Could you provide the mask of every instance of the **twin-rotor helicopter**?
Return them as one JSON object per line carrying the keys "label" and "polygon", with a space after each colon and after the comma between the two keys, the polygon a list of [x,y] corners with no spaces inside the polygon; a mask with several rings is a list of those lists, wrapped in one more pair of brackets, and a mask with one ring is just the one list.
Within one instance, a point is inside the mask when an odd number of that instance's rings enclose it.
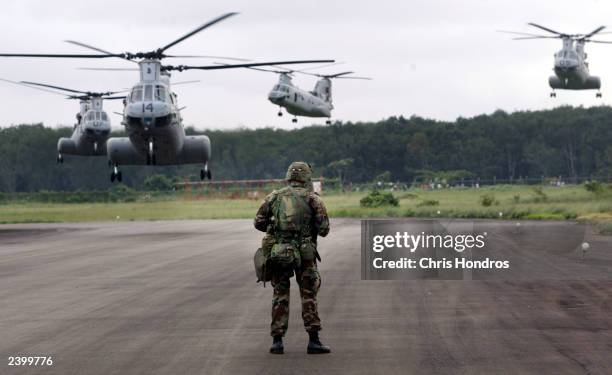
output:
{"label": "twin-rotor helicopter", "polygon": [[[234,64],[219,64],[198,66],[188,65],[163,65],[162,60],[166,58],[189,57],[204,57],[202,56],[179,56],[166,54],[167,50],[199,32],[238,13],[231,12],[218,17],[160,48],[146,52],[112,53],[102,49],[78,42],[70,42],[95,51],[99,54],[14,54],[0,53],[0,57],[82,58],[94,59],[117,58],[137,63],[140,73],[139,80],[124,99],[123,122],[129,137],[111,137],[106,140],[106,152],[109,162],[113,169],[110,176],[111,182],[123,180],[120,165],[164,165],[197,164],[204,165],[200,172],[200,179],[211,178],[211,172],[208,164],[211,154],[211,141],[206,135],[186,136],[183,124],[183,118],[177,100],[177,95],[171,90],[170,73],[174,71],[180,72],[188,70],[213,70],[314,63],[334,63],[332,59],[278,61]],[[86,102],[81,116],[89,117],[90,111],[95,110],[95,117],[102,123],[101,98],[106,95],[89,95],[91,105]],[[94,142],[100,147],[100,140]],[[95,108],[98,102],[101,108]]]}
{"label": "twin-rotor helicopter", "polygon": [[73,128],[73,132],[70,138],[59,138],[57,146],[58,153],[57,158],[57,163],[63,163],[64,159],[63,154],[82,156],[95,156],[106,155],[106,143],[110,135],[111,129],[110,117],[103,108],[103,100],[111,100],[124,99],[126,96],[113,96],[124,91],[102,92],[95,92],[78,90],[47,84],[25,81],[16,82],[4,79],[0,79],[3,81],[39,90],[63,96],[67,99],[79,100],[79,111],[76,115],[76,122]]}
{"label": "twin-rotor helicopter", "polygon": [[[294,115],[292,122],[297,123],[297,116],[301,116],[317,118],[327,118],[326,123],[331,125],[331,112],[334,108],[332,102],[332,79],[350,79],[369,80],[372,78],[366,77],[350,76],[355,72],[349,71],[331,74],[321,74],[309,72],[307,70],[317,69],[329,66],[334,64],[326,65],[307,69],[297,70],[281,67],[276,67],[279,69],[268,69],[251,67],[250,69],[279,74],[279,79],[277,83],[268,94],[268,100],[274,104],[279,106],[278,116],[283,116],[282,109],[283,107],[289,114]],[[317,77],[319,78],[312,91],[303,90],[292,83],[292,73],[297,73]]]}
{"label": "twin-rotor helicopter", "polygon": [[601,97],[601,81],[599,77],[590,75],[585,48],[585,43],[603,43],[610,44],[610,41],[593,40],[592,37],[598,34],[608,34],[601,30],[605,30],[605,26],[601,26],[586,34],[571,34],[559,32],[538,24],[532,23],[527,24],[531,26],[547,32],[547,35],[509,31],[500,31],[500,32],[513,34],[519,36],[512,39],[519,40],[546,39],[562,39],[562,49],[554,54],[554,66],[553,70],[555,75],[549,77],[549,85],[552,89],[550,97],[556,97],[555,89],[566,90],[598,90],[596,97]]}

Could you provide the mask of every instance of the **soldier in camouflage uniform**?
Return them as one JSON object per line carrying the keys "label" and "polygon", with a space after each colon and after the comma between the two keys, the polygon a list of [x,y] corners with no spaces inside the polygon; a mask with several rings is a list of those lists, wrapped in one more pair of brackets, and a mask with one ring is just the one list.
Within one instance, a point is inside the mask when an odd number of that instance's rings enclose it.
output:
{"label": "soldier in camouflage uniform", "polygon": [[[266,197],[258,211],[254,222],[256,229],[266,232],[262,245],[264,252],[273,262],[272,284],[274,289],[272,308],[271,334],[274,342],[269,352],[276,354],[282,354],[284,350],[282,340],[288,326],[290,293],[290,278],[294,273],[299,286],[302,305],[302,316],[305,328],[309,335],[307,354],[329,353],[331,349],[321,343],[318,336],[321,325],[318,313],[316,296],[321,282],[320,275],[317,269],[317,259],[320,259],[316,247],[317,236],[325,237],[329,231],[329,219],[324,205],[319,196],[312,191],[311,176],[312,172],[310,166],[303,162],[294,162],[289,166],[286,177],[289,186],[272,193]],[[285,264],[277,259],[286,260]]]}

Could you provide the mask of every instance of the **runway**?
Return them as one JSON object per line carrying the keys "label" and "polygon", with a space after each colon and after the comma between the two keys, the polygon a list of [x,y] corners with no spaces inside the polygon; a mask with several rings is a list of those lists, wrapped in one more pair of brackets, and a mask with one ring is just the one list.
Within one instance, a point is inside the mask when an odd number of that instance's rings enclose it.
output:
{"label": "runway", "polygon": [[[490,280],[486,281],[360,281],[360,220],[335,219],[329,237],[320,240],[322,285],[319,296],[319,307],[323,324],[322,341],[332,347],[332,354],[318,356],[306,355],[307,336],[302,327],[298,291],[293,280],[290,325],[282,357],[269,354],[269,322],[272,289],[256,283],[251,258],[263,235],[253,229],[251,220],[187,221],[0,225],[0,351],[3,359],[0,374],[387,374],[510,373],[599,374],[612,373],[612,280],[600,277],[601,267],[612,265],[612,238],[589,235],[593,268],[600,267],[591,281],[584,273],[571,280],[529,281]],[[8,356],[51,355],[55,364],[49,367],[8,367]],[[516,250],[514,257],[546,258],[547,264],[561,268],[575,261],[568,258],[556,265],[550,252],[526,247]]]}

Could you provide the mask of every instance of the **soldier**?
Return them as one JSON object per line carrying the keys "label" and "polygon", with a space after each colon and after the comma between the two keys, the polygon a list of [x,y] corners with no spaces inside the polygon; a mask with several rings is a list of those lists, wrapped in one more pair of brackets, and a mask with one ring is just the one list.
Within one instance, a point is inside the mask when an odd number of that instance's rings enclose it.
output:
{"label": "soldier", "polygon": [[269,255],[272,266],[272,278],[273,293],[271,334],[274,340],[269,353],[283,354],[284,350],[282,339],[288,328],[290,292],[290,278],[295,274],[300,290],[304,325],[309,337],[307,354],[329,353],[331,349],[320,342],[318,334],[322,327],[318,314],[316,297],[321,281],[317,266],[317,262],[320,258],[316,248],[316,236],[325,237],[329,231],[329,220],[323,201],[311,190],[311,167],[305,162],[294,162],[289,166],[286,176],[288,186],[272,193],[266,197],[258,211],[254,223],[256,229],[267,233],[266,238],[270,240]]}

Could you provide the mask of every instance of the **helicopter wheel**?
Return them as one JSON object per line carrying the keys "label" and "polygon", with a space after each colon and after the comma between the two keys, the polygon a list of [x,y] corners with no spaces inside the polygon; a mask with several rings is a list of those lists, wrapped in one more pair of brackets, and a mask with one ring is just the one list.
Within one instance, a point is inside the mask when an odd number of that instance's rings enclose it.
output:
{"label": "helicopter wheel", "polygon": [[200,170],[200,179],[203,181],[205,179],[211,180],[211,172],[209,166],[208,168],[208,164],[206,164],[204,168]]}
{"label": "helicopter wheel", "polygon": [[118,170],[118,166],[116,163],[113,168],[113,170],[110,177],[111,183],[115,182],[115,180],[119,182],[123,181],[122,180],[122,175],[121,171]]}
{"label": "helicopter wheel", "polygon": [[326,120],[326,124],[329,125],[331,125],[332,121],[331,123],[331,120],[327,119],[329,120]]}
{"label": "helicopter wheel", "polygon": [[550,95],[551,98],[556,98],[556,93],[555,92],[551,92]]}
{"label": "helicopter wheel", "polygon": [[596,94],[596,98],[602,98],[602,94],[603,93],[599,92]]}
{"label": "helicopter wheel", "polygon": [[283,114],[280,110],[278,113],[279,118],[280,117],[284,116],[283,115]]}
{"label": "helicopter wheel", "polygon": [[298,119],[297,121],[297,118],[293,118],[292,121],[292,123],[297,123]]}

